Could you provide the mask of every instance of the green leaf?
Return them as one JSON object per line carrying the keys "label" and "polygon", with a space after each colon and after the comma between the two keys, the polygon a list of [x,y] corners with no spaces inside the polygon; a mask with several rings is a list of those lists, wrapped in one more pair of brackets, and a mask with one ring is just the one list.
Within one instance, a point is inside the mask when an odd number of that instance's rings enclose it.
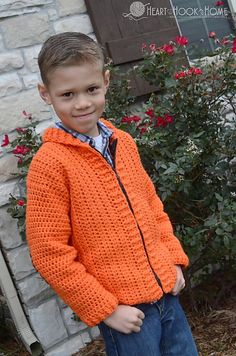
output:
{"label": "green leaf", "polygon": [[230,247],[230,243],[229,239],[227,235],[226,234],[223,238],[224,244],[228,249]]}
{"label": "green leaf", "polygon": [[222,229],[218,228],[216,230],[216,234],[219,235],[223,235],[224,233],[224,231]]}
{"label": "green leaf", "polygon": [[175,172],[177,169],[177,165],[173,163],[170,163],[170,167],[162,173],[165,174],[169,174]]}
{"label": "green leaf", "polygon": [[204,226],[208,226],[211,227],[216,225],[217,223],[217,219],[215,215],[210,216],[204,223]]}
{"label": "green leaf", "polygon": [[217,193],[215,193],[215,196],[218,201],[222,202],[223,201],[223,197]]}

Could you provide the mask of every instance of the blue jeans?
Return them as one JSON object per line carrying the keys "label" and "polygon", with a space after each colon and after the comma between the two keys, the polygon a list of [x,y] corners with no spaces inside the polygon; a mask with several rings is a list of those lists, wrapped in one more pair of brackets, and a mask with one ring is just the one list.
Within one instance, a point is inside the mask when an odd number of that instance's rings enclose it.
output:
{"label": "blue jeans", "polygon": [[198,354],[192,335],[190,328],[182,308],[179,302],[179,297],[168,294],[153,304],[139,304],[134,306],[141,310],[142,310],[145,315],[141,329],[139,333],[124,334],[109,327],[103,322],[99,324],[99,328],[104,339],[107,356],[197,356]]}

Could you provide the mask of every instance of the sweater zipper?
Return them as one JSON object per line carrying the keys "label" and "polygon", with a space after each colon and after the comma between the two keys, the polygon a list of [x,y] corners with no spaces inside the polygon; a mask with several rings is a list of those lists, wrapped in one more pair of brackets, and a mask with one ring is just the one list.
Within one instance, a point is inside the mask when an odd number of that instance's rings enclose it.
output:
{"label": "sweater zipper", "polygon": [[150,261],[146,247],[144,239],[143,234],[135,216],[133,209],[130,202],[129,198],[125,189],[122,183],[118,174],[114,168],[113,170],[116,176],[117,180],[124,195],[126,199],[130,209],[133,215],[137,226],[141,236],[143,245],[148,262],[151,269],[158,284],[163,291],[163,289],[162,284],[159,277],[158,277],[153,268]]}
{"label": "sweater zipper", "polygon": [[127,193],[116,170],[116,161],[115,163],[116,157],[116,149],[117,141],[115,142],[114,153],[113,157],[114,169],[112,166],[112,170],[113,170],[115,174],[120,187],[126,199],[130,209],[132,213],[139,231],[140,235],[141,236],[144,249],[149,265],[156,280],[160,288],[162,289],[163,293],[164,293],[163,287],[159,277],[158,277],[153,268],[151,264],[147,250],[145,243],[143,234],[135,216],[132,206]]}

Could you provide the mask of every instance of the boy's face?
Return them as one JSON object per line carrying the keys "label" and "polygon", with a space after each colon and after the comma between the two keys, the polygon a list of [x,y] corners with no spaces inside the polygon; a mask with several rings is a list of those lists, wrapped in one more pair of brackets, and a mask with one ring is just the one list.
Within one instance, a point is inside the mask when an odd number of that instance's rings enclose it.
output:
{"label": "boy's face", "polygon": [[87,63],[86,64],[66,66],[67,67],[58,67],[56,70],[49,74],[49,83],[47,86],[40,84],[38,87],[40,95],[47,104],[52,104],[57,115],[66,127],[74,130],[86,135],[94,137],[99,135],[97,123],[103,112],[105,103],[105,96],[109,83],[109,71],[103,72],[100,64],[95,65]]}

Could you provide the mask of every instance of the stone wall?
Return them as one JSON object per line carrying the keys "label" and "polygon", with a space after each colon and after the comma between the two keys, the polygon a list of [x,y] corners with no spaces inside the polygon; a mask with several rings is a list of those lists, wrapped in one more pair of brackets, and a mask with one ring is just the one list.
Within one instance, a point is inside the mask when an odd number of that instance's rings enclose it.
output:
{"label": "stone wall", "polygon": [[[41,47],[42,42],[47,39],[50,35],[66,31],[78,31],[94,36],[90,20],[83,0],[0,0],[0,145],[5,134],[9,135],[10,139],[14,138],[16,128],[26,126],[28,122],[22,114],[23,110],[30,113],[40,121],[39,131],[53,123],[53,114],[39,97],[36,86],[39,80],[39,74],[37,64],[37,55]],[[74,321],[72,310],[64,304],[41,278],[32,265],[26,242],[21,240],[16,223],[7,212],[10,192],[17,196],[19,192],[17,180],[13,175],[17,170],[17,159],[7,152],[4,147],[0,147],[0,237],[1,247],[7,260],[22,303],[31,325],[47,356],[68,356],[77,351],[99,334],[98,327],[90,329],[82,322]]]}

